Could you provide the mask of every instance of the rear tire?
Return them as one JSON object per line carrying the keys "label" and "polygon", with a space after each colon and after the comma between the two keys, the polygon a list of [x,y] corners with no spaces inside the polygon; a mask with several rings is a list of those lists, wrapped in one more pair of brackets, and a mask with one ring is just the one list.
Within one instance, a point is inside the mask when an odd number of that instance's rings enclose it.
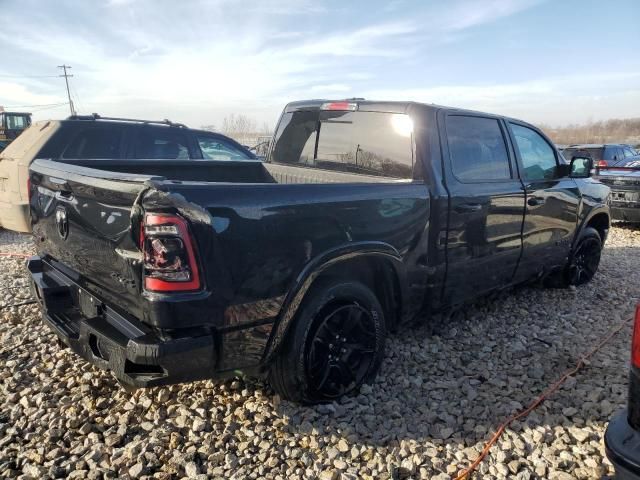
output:
{"label": "rear tire", "polygon": [[285,399],[308,404],[333,401],[358,390],[362,384],[372,382],[383,360],[386,331],[383,310],[377,298],[369,288],[358,282],[335,279],[327,279],[313,287],[307,294],[296,316],[282,348],[270,369],[269,381],[273,388]]}

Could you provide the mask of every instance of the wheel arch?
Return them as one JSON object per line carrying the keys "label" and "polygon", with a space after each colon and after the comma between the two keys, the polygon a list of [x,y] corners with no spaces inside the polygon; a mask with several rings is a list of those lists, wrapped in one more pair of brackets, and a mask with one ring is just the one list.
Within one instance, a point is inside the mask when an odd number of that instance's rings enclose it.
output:
{"label": "wheel arch", "polygon": [[271,361],[280,348],[292,324],[299,307],[307,294],[318,281],[325,278],[333,277],[359,281],[368,286],[378,298],[384,310],[388,329],[393,330],[403,316],[403,299],[407,298],[406,275],[401,255],[394,247],[383,242],[356,242],[333,249],[317,257],[307,264],[295,280],[293,287],[289,290],[271,333],[263,358],[264,365]]}
{"label": "wheel arch", "polygon": [[598,230],[603,246],[606,240],[611,223],[611,219],[609,209],[605,206],[601,206],[590,211],[588,215],[583,220],[573,242],[572,249],[573,250],[587,227],[593,227],[597,232]]}

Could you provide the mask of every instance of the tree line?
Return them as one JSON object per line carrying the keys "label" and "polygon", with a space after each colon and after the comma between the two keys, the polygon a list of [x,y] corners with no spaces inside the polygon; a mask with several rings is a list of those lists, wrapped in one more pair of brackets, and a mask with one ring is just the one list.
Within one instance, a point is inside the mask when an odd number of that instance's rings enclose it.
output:
{"label": "tree line", "polygon": [[613,119],[588,123],[580,125],[570,125],[562,127],[552,127],[545,125],[541,125],[541,129],[557,144],[563,145],[567,145],[583,143],[624,143],[634,145],[640,145],[640,118],[632,118],[628,119]]}

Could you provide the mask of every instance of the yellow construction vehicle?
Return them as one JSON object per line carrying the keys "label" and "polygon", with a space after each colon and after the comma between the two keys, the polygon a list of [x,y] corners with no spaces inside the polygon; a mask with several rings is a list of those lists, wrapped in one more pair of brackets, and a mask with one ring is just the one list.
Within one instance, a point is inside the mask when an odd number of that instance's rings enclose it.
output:
{"label": "yellow construction vehicle", "polygon": [[0,152],[24,130],[31,125],[31,113],[19,112],[6,112],[3,107],[0,107]]}

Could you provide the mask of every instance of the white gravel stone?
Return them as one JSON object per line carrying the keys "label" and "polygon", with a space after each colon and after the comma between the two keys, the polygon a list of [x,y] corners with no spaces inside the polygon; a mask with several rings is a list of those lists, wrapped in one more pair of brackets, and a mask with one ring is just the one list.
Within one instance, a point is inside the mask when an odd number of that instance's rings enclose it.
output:
{"label": "white gravel stone", "polygon": [[[598,274],[590,285],[558,291],[527,286],[471,305],[448,319],[435,319],[428,325],[403,327],[388,339],[385,361],[375,383],[363,386],[358,395],[331,404],[307,407],[280,400],[264,382],[242,380],[210,381],[125,393],[110,374],[88,364],[67,349],[61,349],[33,305],[0,309],[0,478],[156,478],[293,478],[350,479],[430,478],[444,480],[468,466],[503,419],[527,405],[595,343],[629,315],[640,296],[640,229],[618,224],[611,229]],[[478,478],[555,479],[589,479],[613,476],[613,469],[605,457],[602,436],[609,417],[625,404],[631,323],[627,324],[584,368],[528,417],[510,426],[478,469]],[[23,259],[0,257],[0,306],[29,299],[28,278]],[[30,237],[0,230],[0,252],[21,252],[33,249]]]}

